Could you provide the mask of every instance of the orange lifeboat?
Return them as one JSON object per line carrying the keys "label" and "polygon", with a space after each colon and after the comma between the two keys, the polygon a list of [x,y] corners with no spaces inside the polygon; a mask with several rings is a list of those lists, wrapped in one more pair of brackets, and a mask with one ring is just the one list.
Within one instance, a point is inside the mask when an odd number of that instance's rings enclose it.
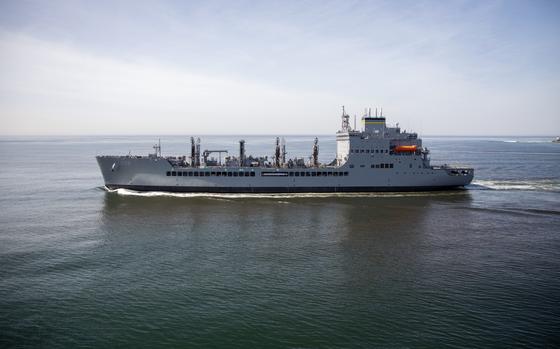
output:
{"label": "orange lifeboat", "polygon": [[395,152],[399,153],[404,152],[414,152],[417,150],[417,146],[415,145],[401,145],[403,146],[398,146],[395,148]]}

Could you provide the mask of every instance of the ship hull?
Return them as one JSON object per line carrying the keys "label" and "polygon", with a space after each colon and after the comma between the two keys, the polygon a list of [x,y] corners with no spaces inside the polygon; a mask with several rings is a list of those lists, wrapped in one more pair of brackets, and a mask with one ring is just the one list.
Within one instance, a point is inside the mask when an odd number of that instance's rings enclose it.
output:
{"label": "ship hull", "polygon": [[157,158],[114,156],[98,156],[97,160],[104,178],[105,186],[110,189],[126,189],[138,191],[153,191],[195,193],[326,193],[351,192],[422,191],[447,190],[461,188],[470,183],[475,172],[471,169],[418,168],[413,170],[407,165],[399,166],[389,169],[382,169],[366,167],[350,168],[349,166],[313,168],[271,168],[257,167],[231,168],[215,167],[199,168],[177,167],[165,159]]}
{"label": "ship hull", "polygon": [[463,185],[447,186],[421,186],[415,187],[411,186],[395,187],[397,186],[383,187],[378,186],[360,187],[327,187],[323,186],[307,187],[220,187],[182,186],[163,186],[115,185],[107,184],[105,185],[109,190],[125,189],[143,192],[162,192],[185,193],[339,193],[382,192],[408,192],[431,191],[458,190],[464,189]]}

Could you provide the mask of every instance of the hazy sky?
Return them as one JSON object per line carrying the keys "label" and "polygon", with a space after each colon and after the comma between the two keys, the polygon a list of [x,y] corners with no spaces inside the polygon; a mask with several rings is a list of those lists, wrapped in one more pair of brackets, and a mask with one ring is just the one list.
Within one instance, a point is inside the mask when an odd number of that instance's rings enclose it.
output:
{"label": "hazy sky", "polygon": [[383,107],[389,122],[430,135],[560,135],[560,1],[515,0],[493,1],[262,1],[0,1],[0,134],[332,134],[339,128],[340,105],[345,105],[350,114],[361,116],[365,107]]}

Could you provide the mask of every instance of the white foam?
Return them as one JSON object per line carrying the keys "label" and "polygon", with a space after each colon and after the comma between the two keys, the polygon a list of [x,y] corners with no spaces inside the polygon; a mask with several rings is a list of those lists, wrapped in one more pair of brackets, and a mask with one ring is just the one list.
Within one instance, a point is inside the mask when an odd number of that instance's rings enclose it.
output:
{"label": "white foam", "polygon": [[469,188],[470,189],[480,189],[503,190],[528,190],[551,191],[560,191],[560,180],[548,179],[544,179],[540,180],[525,180],[527,181],[519,180],[475,180]]}
{"label": "white foam", "polygon": [[[207,193],[179,193],[156,191],[146,192],[142,192],[121,188],[112,190],[104,187],[109,192],[124,196],[155,197],[199,198],[228,199],[254,199],[258,198],[271,199],[285,199],[308,198],[328,198],[332,197],[341,198],[372,197],[413,197],[436,196],[445,196],[462,194],[462,191],[421,192],[383,192],[361,193],[271,193]],[[287,202],[278,201],[284,203],[289,203]]]}
{"label": "white foam", "polygon": [[545,143],[553,143],[549,140],[505,140],[502,142],[507,143],[538,143],[536,144]]}

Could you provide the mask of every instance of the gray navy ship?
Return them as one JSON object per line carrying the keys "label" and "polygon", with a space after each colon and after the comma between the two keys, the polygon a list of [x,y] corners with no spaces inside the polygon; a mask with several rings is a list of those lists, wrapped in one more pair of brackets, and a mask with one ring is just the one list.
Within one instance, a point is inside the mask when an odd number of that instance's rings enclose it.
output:
{"label": "gray navy ship", "polygon": [[[382,112],[378,115],[377,110],[373,116],[369,108],[361,119],[363,126],[361,130],[350,127],[349,118],[343,107],[341,128],[336,134],[337,150],[335,159],[330,164],[321,164],[318,159],[319,147],[316,137],[309,160],[302,158],[287,159],[285,141],[277,137],[274,156],[270,158],[245,155],[245,140],[239,140],[239,156],[228,156],[227,150],[201,150],[199,138],[191,137],[191,156],[162,157],[160,142],[154,146],[155,153],[144,156],[120,156],[102,155],[96,157],[107,189],[123,188],[138,191],[233,193],[369,192],[386,191],[420,191],[454,189],[463,187],[473,181],[474,169],[469,167],[444,165],[436,166],[430,164],[429,150],[422,145],[422,141],[416,133],[403,132],[398,125],[389,128]],[[220,158],[209,157],[216,153]]]}

